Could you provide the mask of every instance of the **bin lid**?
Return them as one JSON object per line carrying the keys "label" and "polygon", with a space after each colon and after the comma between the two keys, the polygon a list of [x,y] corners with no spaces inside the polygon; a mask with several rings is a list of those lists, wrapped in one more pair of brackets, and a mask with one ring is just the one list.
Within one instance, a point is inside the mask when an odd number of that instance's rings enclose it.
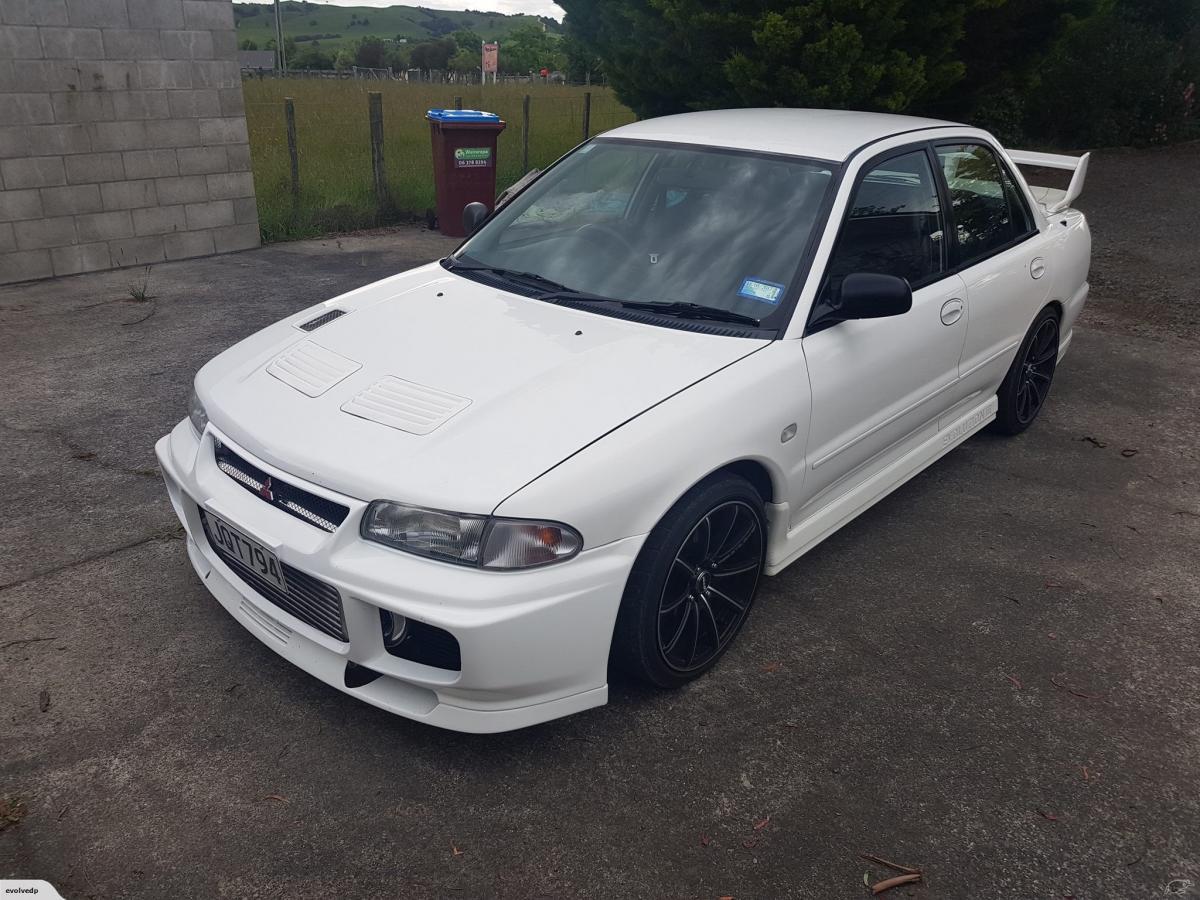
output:
{"label": "bin lid", "polygon": [[496,124],[501,121],[499,116],[494,113],[477,110],[461,109],[429,109],[427,113],[427,118],[434,121],[450,123],[464,123]]}

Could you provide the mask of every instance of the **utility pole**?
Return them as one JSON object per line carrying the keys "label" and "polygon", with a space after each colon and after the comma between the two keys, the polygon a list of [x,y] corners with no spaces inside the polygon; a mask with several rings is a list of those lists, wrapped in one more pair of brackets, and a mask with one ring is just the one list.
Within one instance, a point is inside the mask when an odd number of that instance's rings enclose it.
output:
{"label": "utility pole", "polygon": [[281,19],[280,0],[274,0],[276,38],[278,58],[281,73],[286,74],[287,70],[287,62],[285,52]]}

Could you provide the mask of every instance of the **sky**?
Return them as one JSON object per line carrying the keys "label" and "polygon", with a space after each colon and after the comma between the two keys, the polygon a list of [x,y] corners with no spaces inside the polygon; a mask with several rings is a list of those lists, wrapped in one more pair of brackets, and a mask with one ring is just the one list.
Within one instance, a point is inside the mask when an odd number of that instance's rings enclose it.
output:
{"label": "sky", "polygon": [[383,7],[394,5],[419,5],[434,9],[445,9],[460,10],[468,8],[473,10],[492,11],[508,14],[520,13],[549,16],[561,21],[564,13],[562,9],[548,0],[315,0],[318,2],[341,6],[360,6]]}

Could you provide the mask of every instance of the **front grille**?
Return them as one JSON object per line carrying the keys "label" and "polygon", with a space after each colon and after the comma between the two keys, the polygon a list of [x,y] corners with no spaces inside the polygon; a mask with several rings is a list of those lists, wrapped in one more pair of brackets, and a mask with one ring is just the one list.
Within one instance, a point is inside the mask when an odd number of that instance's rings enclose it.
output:
{"label": "front grille", "polygon": [[350,513],[347,507],[274,478],[239,456],[218,440],[214,444],[215,461],[219,469],[247,490],[266,502],[308,523],[332,534]]}
{"label": "front grille", "polygon": [[258,575],[220,547],[209,534],[208,515],[200,508],[199,513],[209,545],[220,559],[245,583],[271,603],[321,632],[343,642],[348,640],[340,593],[332,586],[280,561],[287,587],[286,593]]}

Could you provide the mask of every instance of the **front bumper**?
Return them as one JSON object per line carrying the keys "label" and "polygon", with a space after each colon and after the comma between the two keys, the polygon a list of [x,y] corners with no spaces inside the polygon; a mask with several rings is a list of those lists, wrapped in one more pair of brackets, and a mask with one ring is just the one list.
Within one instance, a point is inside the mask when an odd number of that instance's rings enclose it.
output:
{"label": "front bumper", "polygon": [[[357,529],[367,502],[334,494],[256,459],[210,425],[199,441],[186,418],[155,447],[174,510],[187,531],[187,554],[206,587],[229,613],[276,653],[330,685],[388,711],[440,727],[469,732],[498,732],[524,727],[604,704],[607,699],[607,661],[613,626],[627,577],[644,538],[637,536],[587,550],[566,563],[522,572],[487,572],[423,559],[362,540]],[[336,587],[342,596],[348,642],[342,642],[314,628],[269,601],[238,576],[210,547],[200,520],[201,507],[220,517],[272,550],[282,562]],[[217,468],[212,452],[216,438],[276,478],[349,506],[351,513],[334,533],[327,533],[258,499]],[[446,630],[459,641],[461,670],[441,669],[390,655],[384,647],[379,608]],[[347,663],[365,667],[382,676],[360,687],[347,686]]]}

